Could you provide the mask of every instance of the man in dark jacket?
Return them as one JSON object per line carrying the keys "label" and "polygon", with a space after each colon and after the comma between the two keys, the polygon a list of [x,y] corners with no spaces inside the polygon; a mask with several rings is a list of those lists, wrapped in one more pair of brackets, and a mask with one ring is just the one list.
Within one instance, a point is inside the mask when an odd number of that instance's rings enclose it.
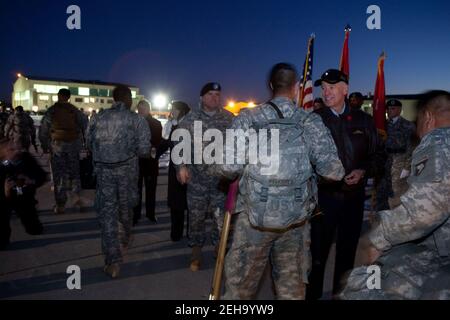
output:
{"label": "man in dark jacket", "polygon": [[134,208],[133,225],[137,224],[141,216],[143,181],[145,184],[145,198],[146,216],[151,222],[156,223],[157,221],[155,214],[155,204],[157,180],[159,170],[158,161],[156,157],[156,150],[161,142],[162,128],[161,124],[158,120],[154,119],[150,113],[150,104],[146,101],[142,99],[137,106],[138,114],[144,117],[148,124],[151,134],[151,158],[139,158],[139,179],[138,181],[139,197],[138,205]]}
{"label": "man in dark jacket", "polygon": [[338,70],[330,69],[323,74],[321,78],[315,82],[315,86],[321,86],[323,98],[326,107],[315,111],[320,116],[332,135],[338,150],[339,157],[345,169],[345,178],[338,182],[330,182],[322,181],[319,185],[319,206],[323,214],[312,219],[311,249],[313,262],[312,271],[309,278],[309,285],[307,289],[307,299],[318,299],[322,296],[324,272],[329,252],[333,241],[336,235],[336,253],[333,292],[335,294],[340,290],[340,279],[345,272],[353,268],[356,251],[363,219],[366,177],[373,175],[379,147],[378,136],[371,116],[359,110],[350,108],[346,101],[346,97],[348,93],[348,77]]}
{"label": "man in dark jacket", "polygon": [[[187,186],[180,183],[177,178],[175,165],[170,157],[169,167],[168,182],[167,203],[170,209],[171,223],[171,231],[170,236],[172,241],[178,241],[182,238],[184,226],[185,212],[187,209]],[[174,144],[171,140],[172,134],[178,127],[179,124],[190,110],[190,107],[185,103],[181,101],[174,101],[172,104],[172,111],[169,120],[164,127],[163,134],[163,139],[158,150],[158,158],[169,149],[172,150]]]}
{"label": "man in dark jacket", "polygon": [[39,166],[37,162],[29,152],[23,152],[12,142],[5,139],[0,140],[0,201],[0,249],[5,249],[9,242],[11,232],[10,223],[10,217],[13,210],[19,217],[27,233],[33,235],[42,234],[43,228],[37,214],[35,195],[37,188],[43,185],[46,180],[47,173]]}

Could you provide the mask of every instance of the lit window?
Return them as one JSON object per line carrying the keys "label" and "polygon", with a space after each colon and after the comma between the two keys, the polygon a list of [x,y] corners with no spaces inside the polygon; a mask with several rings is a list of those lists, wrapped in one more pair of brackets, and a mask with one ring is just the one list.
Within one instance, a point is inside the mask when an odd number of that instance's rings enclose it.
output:
{"label": "lit window", "polygon": [[78,93],[79,95],[88,96],[90,95],[90,91],[89,88],[83,87],[79,87],[78,89]]}
{"label": "lit window", "polygon": [[89,98],[84,98],[84,103],[89,103],[90,99],[89,101]]}
{"label": "lit window", "polygon": [[135,97],[136,99],[136,96],[137,92],[135,91],[131,91],[133,100]]}
{"label": "lit window", "polygon": [[92,103],[95,103],[95,98],[91,98],[88,100]]}
{"label": "lit window", "polygon": [[33,87],[37,92],[42,93],[56,94],[59,90],[63,88],[68,89],[68,87],[66,86],[47,85],[39,84],[34,84]]}
{"label": "lit window", "polygon": [[48,101],[49,100],[49,96],[47,95],[40,95],[39,98],[39,100],[44,101]]}

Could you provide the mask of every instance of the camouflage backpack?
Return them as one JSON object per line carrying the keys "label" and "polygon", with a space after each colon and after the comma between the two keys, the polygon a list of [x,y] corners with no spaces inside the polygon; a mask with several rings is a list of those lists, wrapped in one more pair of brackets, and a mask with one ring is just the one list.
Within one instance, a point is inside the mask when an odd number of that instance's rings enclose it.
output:
{"label": "camouflage backpack", "polygon": [[296,109],[291,118],[284,118],[282,113],[274,103],[267,103],[277,112],[278,117],[274,119],[268,119],[261,111],[266,121],[253,121],[253,128],[257,132],[261,129],[267,129],[267,139],[259,140],[258,148],[267,148],[267,155],[272,154],[271,143],[272,136],[270,129],[278,129],[279,135],[279,164],[277,172],[266,173],[259,158],[257,164],[246,165],[243,182],[245,191],[243,195],[250,222],[253,226],[266,229],[283,230],[304,222],[310,215],[316,204],[315,196],[316,192],[313,180],[313,170],[309,158],[309,154],[303,133],[303,123],[308,115],[304,110]]}

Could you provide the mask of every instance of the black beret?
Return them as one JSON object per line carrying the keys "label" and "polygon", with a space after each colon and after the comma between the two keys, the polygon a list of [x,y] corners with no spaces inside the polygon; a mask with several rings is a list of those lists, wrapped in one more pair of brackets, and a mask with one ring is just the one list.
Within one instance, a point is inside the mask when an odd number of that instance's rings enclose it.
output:
{"label": "black beret", "polygon": [[354,92],[350,94],[349,97],[349,98],[353,98],[354,96],[354,98],[363,99],[363,97],[362,93],[358,92]]}
{"label": "black beret", "polygon": [[200,95],[201,96],[203,96],[210,91],[221,91],[221,87],[219,83],[214,82],[210,82],[210,83],[205,84],[201,90]]}
{"label": "black beret", "polygon": [[398,100],[396,99],[392,99],[388,101],[386,105],[388,107],[402,107],[402,103]]}

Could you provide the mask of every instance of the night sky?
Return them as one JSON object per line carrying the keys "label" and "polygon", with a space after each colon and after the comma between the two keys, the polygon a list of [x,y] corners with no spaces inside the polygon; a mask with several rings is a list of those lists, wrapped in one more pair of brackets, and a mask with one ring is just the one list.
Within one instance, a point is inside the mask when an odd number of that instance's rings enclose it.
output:
{"label": "night sky", "polygon": [[[136,85],[147,98],[160,91],[168,94],[171,99],[180,99],[196,105],[201,86],[210,80],[222,83],[224,100],[252,100],[261,102],[268,98],[266,80],[268,71],[275,63],[283,61],[294,63],[301,72],[309,35],[314,32],[316,36],[313,78],[318,78],[325,69],[338,66],[344,35],[344,27],[348,22],[352,27],[350,38],[350,91],[374,92],[378,56],[385,49],[387,56],[385,67],[387,94],[419,93],[429,89],[450,89],[450,5],[448,1],[315,1],[210,0],[88,1],[44,1],[0,0],[0,99],[9,101],[15,74],[20,72],[26,75],[120,82]],[[66,7],[76,3],[81,9],[81,30],[70,31],[66,27]],[[368,30],[366,9],[371,3],[381,7],[381,30]]]}

